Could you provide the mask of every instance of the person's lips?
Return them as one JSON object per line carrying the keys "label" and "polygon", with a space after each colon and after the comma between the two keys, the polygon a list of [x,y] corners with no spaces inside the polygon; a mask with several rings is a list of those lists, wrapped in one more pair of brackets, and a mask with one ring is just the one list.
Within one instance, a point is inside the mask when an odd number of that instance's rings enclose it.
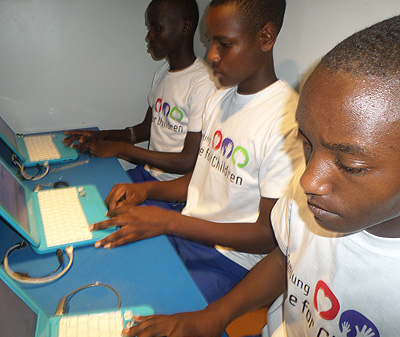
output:
{"label": "person's lips", "polygon": [[320,205],[309,200],[308,203],[309,208],[317,219],[322,219],[320,220],[329,219],[335,216],[336,214],[333,212],[325,208]]}
{"label": "person's lips", "polygon": [[148,43],[147,46],[147,51],[150,52],[154,50],[154,45],[150,43]]}
{"label": "person's lips", "polygon": [[212,66],[214,76],[221,76],[222,74],[221,69],[219,69],[219,64],[217,63],[213,63]]}
{"label": "person's lips", "polygon": [[213,75],[216,77],[221,77],[222,76],[222,72],[219,71],[215,69],[213,71]]}

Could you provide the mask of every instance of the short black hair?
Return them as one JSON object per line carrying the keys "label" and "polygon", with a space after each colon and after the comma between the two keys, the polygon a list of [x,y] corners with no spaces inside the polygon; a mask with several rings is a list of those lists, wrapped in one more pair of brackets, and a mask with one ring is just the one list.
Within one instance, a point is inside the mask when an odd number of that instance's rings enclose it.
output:
{"label": "short black hair", "polygon": [[397,76],[400,74],[400,16],[396,16],[380,22],[358,32],[352,35],[340,43],[329,52],[322,58],[321,65],[333,72],[344,72],[362,76],[374,76],[378,77]]}
{"label": "short black hair", "polygon": [[286,0],[212,0],[209,7],[216,7],[222,5],[234,5],[239,9],[242,22],[248,29],[251,34],[254,34],[260,31],[266,23],[273,22],[276,28],[278,34],[282,26],[286,7]]}
{"label": "short black hair", "polygon": [[175,11],[179,15],[181,15],[181,20],[187,20],[192,23],[193,31],[193,35],[196,30],[199,20],[199,11],[198,6],[196,0],[152,0],[148,7],[152,6],[165,5],[169,8]]}

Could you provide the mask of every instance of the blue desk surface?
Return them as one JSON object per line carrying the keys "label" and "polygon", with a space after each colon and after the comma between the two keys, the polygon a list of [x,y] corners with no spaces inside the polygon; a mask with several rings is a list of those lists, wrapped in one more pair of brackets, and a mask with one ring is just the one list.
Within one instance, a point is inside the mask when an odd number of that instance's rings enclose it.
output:
{"label": "blue desk surface", "polygon": [[[150,305],[156,313],[170,313],[200,309],[205,307],[206,302],[195,285],[166,237],[159,237],[131,244],[111,250],[97,249],[91,246],[74,249],[74,260],[71,270],[60,279],[52,283],[43,285],[28,285],[20,284],[26,293],[49,315],[54,315],[59,299],[78,287],[98,281],[112,286],[120,293],[122,300],[122,305]],[[41,180],[25,182],[31,188],[38,184],[63,180],[72,185],[93,183],[97,186],[104,199],[115,183],[120,182],[130,182],[129,178],[119,163],[115,158],[109,159],[90,158],[89,163],[65,170],[49,174]],[[14,252],[9,259],[10,264],[15,271],[28,272],[32,277],[45,275],[55,269],[58,264],[56,256],[52,254],[37,255],[28,247],[22,250]],[[117,301],[115,294],[104,288],[96,287],[81,291],[72,297],[70,301],[69,312],[115,308]],[[0,217],[0,260],[9,247],[22,240],[20,236],[14,232]],[[0,153],[10,164],[8,151],[0,145]],[[85,155],[79,157],[79,161],[89,158]]]}

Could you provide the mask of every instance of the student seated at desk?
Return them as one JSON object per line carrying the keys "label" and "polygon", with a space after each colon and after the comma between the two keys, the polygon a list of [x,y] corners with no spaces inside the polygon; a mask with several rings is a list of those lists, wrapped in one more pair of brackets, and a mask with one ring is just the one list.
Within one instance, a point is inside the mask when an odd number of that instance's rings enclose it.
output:
{"label": "student seated at desk", "polygon": [[[296,138],[295,112],[299,95],[286,83],[277,79],[274,69],[272,53],[276,38],[282,25],[285,8],[285,0],[222,1],[212,0],[206,16],[207,34],[212,43],[208,57],[222,85],[231,87],[219,91],[209,99],[204,115],[204,124],[202,140],[194,172],[172,181],[116,185],[106,199],[111,220],[94,225],[93,230],[115,225],[121,228],[104,240],[97,242],[96,247],[112,248],[131,242],[169,233],[171,241],[206,299],[211,302],[217,299],[244,277],[247,273],[275,244],[269,220],[270,212],[275,202],[285,191],[294,171],[303,161],[301,144]],[[187,202],[182,214],[153,207],[135,207],[147,199],[151,199]]]}
{"label": "student seated at desk", "polygon": [[[148,32],[146,38],[148,49],[154,60],[166,59],[161,66],[156,70],[148,100],[149,106],[144,119],[142,123],[122,130],[89,131],[67,131],[64,143],[67,147],[75,140],[79,140],[80,144],[75,146],[84,151],[88,151],[90,155],[101,157],[117,157],[139,165],[129,172],[134,181],[161,180],[170,180],[192,171],[195,163],[201,137],[202,121],[202,114],[208,97],[217,90],[210,69],[201,59],[196,58],[193,47],[193,40],[199,18],[198,6],[195,0],[154,0],[149,4],[145,15]],[[149,140],[149,149],[144,149],[134,144]]]}
{"label": "student seated at desk", "polygon": [[360,337],[398,336],[400,329],[399,311],[400,291],[397,286],[400,275],[400,150],[400,15],[372,26],[351,36],[326,55],[308,79],[301,93],[297,114],[300,137],[303,141],[307,167],[299,175],[284,198],[277,202],[272,213],[272,222],[279,245],[275,250],[255,266],[241,283],[220,300],[211,304],[204,311],[168,316],[141,317],[138,325],[124,332],[124,336],[199,336],[216,337],[221,335],[227,323],[247,311],[270,303],[286,290],[284,309],[284,325],[272,336],[303,337],[327,336]]}

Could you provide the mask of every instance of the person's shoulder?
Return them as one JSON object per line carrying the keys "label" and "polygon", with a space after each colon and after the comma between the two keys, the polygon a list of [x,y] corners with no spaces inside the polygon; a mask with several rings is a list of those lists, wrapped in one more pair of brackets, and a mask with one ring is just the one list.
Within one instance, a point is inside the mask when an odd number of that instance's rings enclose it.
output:
{"label": "person's shoulder", "polygon": [[211,68],[209,64],[208,64],[206,60],[199,57],[197,57],[194,62],[192,66],[195,69],[206,71],[212,70],[211,69]]}
{"label": "person's shoulder", "polygon": [[170,67],[169,63],[165,60],[163,60],[160,65],[156,68],[155,72],[155,76],[160,76],[165,73],[169,73],[168,72],[170,68]]}
{"label": "person's shoulder", "polygon": [[308,209],[306,196],[301,186],[300,181],[306,167],[305,163],[301,163],[293,173],[292,177],[284,194],[279,200],[277,204],[277,208],[280,208],[279,212],[283,214],[283,213],[288,212],[293,212],[297,214],[303,213],[305,211],[307,214]]}
{"label": "person's shoulder", "polygon": [[204,81],[208,82],[213,85],[217,88],[217,84],[215,78],[214,78],[212,69],[208,63],[203,59],[197,57],[195,61],[190,68],[191,69],[192,77],[198,81]]}
{"label": "person's shoulder", "polygon": [[268,110],[268,114],[264,114],[266,118],[270,118],[271,116],[283,118],[287,114],[294,114],[297,106],[298,100],[298,96],[297,92],[290,87],[286,82],[279,80],[273,83],[267,87],[257,93],[253,95],[251,106],[254,107],[257,105],[260,106],[264,105],[266,110]]}
{"label": "person's shoulder", "polygon": [[268,103],[268,107],[271,114],[275,112],[277,119],[279,115],[281,119],[285,117],[285,116],[289,115],[293,117],[297,108],[299,97],[298,93],[287,83],[281,80],[278,80],[261,92],[260,91],[260,95],[256,101],[259,104],[265,103],[264,104]]}
{"label": "person's shoulder", "polygon": [[216,102],[220,102],[221,100],[229,98],[231,96],[235,95],[237,88],[238,87],[235,86],[231,87],[222,87],[216,90],[216,92],[211,96],[210,100]]}
{"label": "person's shoulder", "polygon": [[296,101],[298,101],[299,97],[299,95],[286,81],[279,79],[271,85],[268,91],[270,95],[285,97],[288,99],[292,99]]}
{"label": "person's shoulder", "polygon": [[228,98],[231,94],[235,92],[236,88],[237,87],[224,87],[218,89],[208,98],[205,111],[205,115],[211,111],[213,111],[216,107],[221,106],[221,101],[222,101]]}

